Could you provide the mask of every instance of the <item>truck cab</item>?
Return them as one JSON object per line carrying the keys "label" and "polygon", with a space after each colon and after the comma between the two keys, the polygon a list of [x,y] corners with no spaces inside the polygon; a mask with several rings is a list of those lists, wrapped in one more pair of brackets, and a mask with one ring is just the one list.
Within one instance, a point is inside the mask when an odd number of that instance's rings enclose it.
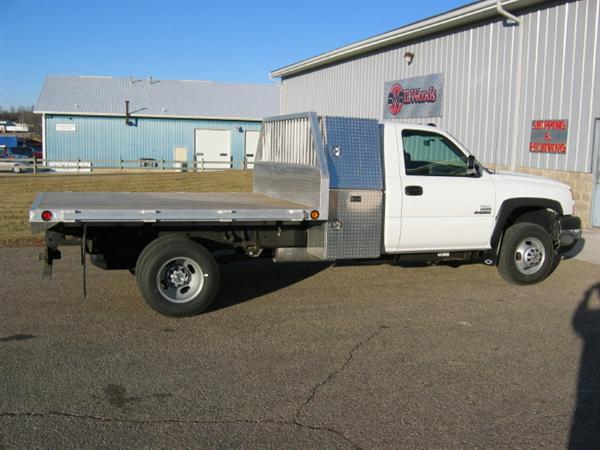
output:
{"label": "truck cab", "polygon": [[551,210],[562,216],[572,214],[574,201],[569,186],[551,179],[506,173],[497,173],[484,167],[451,135],[431,126],[385,122],[383,126],[385,177],[386,181],[385,202],[385,251],[389,253],[406,252],[451,251],[469,249],[491,249],[495,243],[493,238],[499,212],[511,209],[521,203],[527,203],[526,209]]}

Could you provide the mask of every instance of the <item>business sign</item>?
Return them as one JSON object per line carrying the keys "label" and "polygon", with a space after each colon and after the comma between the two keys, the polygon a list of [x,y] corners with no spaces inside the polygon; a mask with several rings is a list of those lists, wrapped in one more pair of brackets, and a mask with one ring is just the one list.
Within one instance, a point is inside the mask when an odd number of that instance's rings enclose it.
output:
{"label": "business sign", "polygon": [[566,153],[566,149],[568,134],[568,120],[533,120],[529,148],[530,152],[539,153],[549,153],[562,154]]}
{"label": "business sign", "polygon": [[443,74],[439,73],[429,75],[398,80],[390,81],[384,83],[384,91],[385,95],[383,119],[390,119],[421,118],[441,117],[443,110]]}
{"label": "business sign", "polygon": [[76,124],[74,123],[57,123],[56,126],[56,131],[76,131]]}

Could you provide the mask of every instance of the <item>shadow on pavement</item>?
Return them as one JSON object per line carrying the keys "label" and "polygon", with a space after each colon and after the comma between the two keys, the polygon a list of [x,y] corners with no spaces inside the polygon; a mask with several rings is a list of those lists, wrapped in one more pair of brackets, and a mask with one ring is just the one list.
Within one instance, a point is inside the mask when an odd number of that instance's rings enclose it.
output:
{"label": "shadow on pavement", "polygon": [[210,306],[207,312],[215,311],[248,301],[266,294],[279,290],[308,278],[324,270],[332,264],[319,262],[301,263],[276,263],[266,260],[238,262],[220,266],[221,272],[220,286],[216,301]]}
{"label": "shadow on pavement", "polygon": [[[573,416],[568,449],[600,449],[600,282],[587,291],[575,312],[572,321],[573,330],[583,339],[583,347],[579,370],[576,405]],[[595,298],[596,304],[591,304]]]}

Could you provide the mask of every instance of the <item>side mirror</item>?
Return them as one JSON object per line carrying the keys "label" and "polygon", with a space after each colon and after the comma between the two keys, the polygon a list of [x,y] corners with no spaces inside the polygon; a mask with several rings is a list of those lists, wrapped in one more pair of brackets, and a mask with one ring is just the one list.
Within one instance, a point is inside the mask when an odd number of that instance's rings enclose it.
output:
{"label": "side mirror", "polygon": [[477,167],[477,163],[475,158],[473,155],[469,155],[467,159],[467,167],[466,174],[470,176],[475,176],[479,175],[479,171]]}
{"label": "side mirror", "polygon": [[467,169],[468,171],[472,171],[475,167],[475,163],[476,161],[474,156],[473,155],[469,155],[467,161]]}

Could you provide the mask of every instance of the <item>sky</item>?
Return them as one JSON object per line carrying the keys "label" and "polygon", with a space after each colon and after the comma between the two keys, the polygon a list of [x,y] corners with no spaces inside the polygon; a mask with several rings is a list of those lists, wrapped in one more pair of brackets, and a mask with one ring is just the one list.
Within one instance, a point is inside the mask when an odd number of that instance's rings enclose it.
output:
{"label": "sky", "polygon": [[46,75],[92,75],[122,77],[130,76],[180,80],[209,80],[222,82],[271,83],[279,81],[269,79],[269,71],[365,38],[468,4],[473,0],[322,0],[269,0],[265,1],[239,0],[208,1],[174,0],[78,0],[0,0],[0,108],[34,105]]}

